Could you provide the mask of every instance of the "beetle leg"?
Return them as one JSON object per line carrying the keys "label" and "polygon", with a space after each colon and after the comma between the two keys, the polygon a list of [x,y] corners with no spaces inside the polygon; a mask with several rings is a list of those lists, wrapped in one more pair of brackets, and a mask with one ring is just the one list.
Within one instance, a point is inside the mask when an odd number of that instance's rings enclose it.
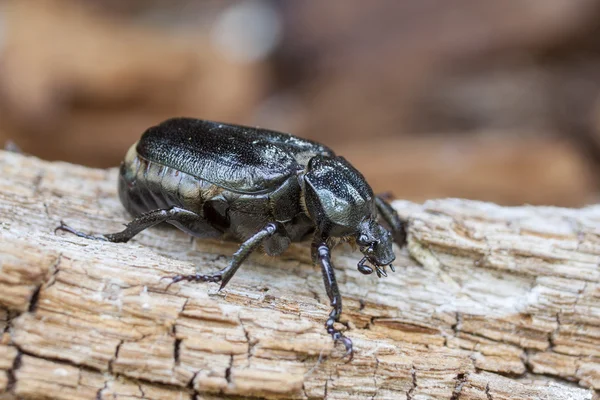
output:
{"label": "beetle leg", "polygon": [[125,229],[120,232],[108,234],[94,235],[87,234],[76,230],[65,224],[61,220],[61,225],[56,228],[55,231],[60,230],[66,231],[87,239],[98,240],[102,240],[117,243],[121,243],[126,242],[142,231],[153,226],[163,222],[173,222],[188,223],[201,221],[204,224],[208,224],[198,214],[178,207],[172,207],[168,209],[161,209],[148,212],[137,217],[127,224]]}
{"label": "beetle leg", "polygon": [[375,197],[375,203],[379,213],[383,219],[389,226],[392,231],[393,236],[395,241],[399,246],[403,246],[406,242],[406,233],[405,224],[399,217],[397,213],[389,203],[380,195]]}
{"label": "beetle leg", "polygon": [[172,282],[168,285],[184,280],[189,281],[221,282],[220,290],[224,288],[234,275],[241,265],[253,251],[261,245],[264,240],[278,233],[284,234],[284,230],[282,224],[277,223],[269,223],[261,230],[245,241],[234,254],[228,266],[212,275],[178,275],[172,278]]}
{"label": "beetle leg", "polygon": [[245,241],[234,254],[230,263],[222,272],[223,275],[221,285],[219,290],[223,289],[227,284],[241,265],[254,250],[261,245],[264,240],[274,235],[275,233],[284,231],[283,226],[279,223],[269,223],[260,231]]}
{"label": "beetle leg", "polygon": [[339,321],[342,311],[342,298],[340,294],[336,280],[333,266],[331,262],[330,250],[325,242],[313,242],[313,257],[318,260],[321,268],[326,291],[330,300],[330,304],[333,308],[329,315],[325,325],[327,331],[332,337],[335,342],[341,341],[344,345],[346,349],[346,355],[349,355],[349,362],[353,357],[353,352],[352,341],[346,337],[338,330],[334,328],[334,323]]}

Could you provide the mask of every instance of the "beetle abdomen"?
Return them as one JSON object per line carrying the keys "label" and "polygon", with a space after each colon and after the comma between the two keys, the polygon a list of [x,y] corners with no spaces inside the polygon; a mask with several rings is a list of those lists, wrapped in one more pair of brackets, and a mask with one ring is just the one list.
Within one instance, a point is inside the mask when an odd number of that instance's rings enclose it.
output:
{"label": "beetle abdomen", "polygon": [[127,210],[135,216],[152,210],[168,208],[174,206],[183,208],[197,213],[201,215],[203,203],[218,194],[222,189],[208,182],[168,166],[147,160],[137,154],[134,144],[128,152],[120,170],[119,193],[121,201]]}

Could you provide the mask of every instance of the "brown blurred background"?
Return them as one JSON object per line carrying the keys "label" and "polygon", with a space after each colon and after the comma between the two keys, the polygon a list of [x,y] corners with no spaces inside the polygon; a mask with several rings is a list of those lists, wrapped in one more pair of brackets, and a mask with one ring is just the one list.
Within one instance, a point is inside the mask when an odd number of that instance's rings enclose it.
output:
{"label": "brown blurred background", "polygon": [[346,157],[365,174],[377,192],[391,191],[396,197],[419,201],[429,198],[452,196],[494,201],[503,204],[545,204],[577,206],[600,200],[600,0],[379,0],[283,1],[171,0],[0,0],[0,144],[12,139],[24,151],[44,158],[104,167],[117,165],[129,146],[150,126],[172,116],[187,116],[260,126],[284,131],[324,142]]}

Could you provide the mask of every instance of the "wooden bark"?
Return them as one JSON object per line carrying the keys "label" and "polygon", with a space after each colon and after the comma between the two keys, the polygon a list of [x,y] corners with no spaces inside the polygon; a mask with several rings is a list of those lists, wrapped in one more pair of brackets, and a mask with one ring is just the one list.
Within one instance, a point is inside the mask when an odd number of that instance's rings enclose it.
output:
{"label": "wooden bark", "polygon": [[361,275],[355,268],[360,255],[348,248],[335,249],[334,260],[344,300],[343,322],[356,348],[353,362],[339,359],[344,350],[333,346],[323,327],[329,308],[318,267],[311,266],[308,245],[296,244],[281,257],[251,256],[225,290],[218,292],[216,284],[180,283],[167,288],[168,281],[160,279],[180,273],[207,272],[223,267],[237,244],[193,239],[172,228],[149,229],[127,244],[110,244],[52,232],[61,219],[79,229],[97,232],[117,231],[128,218],[116,195],[116,170],[99,170],[0,152],[0,333],[0,399],[24,398],[41,399],[209,399],[249,396],[267,398],[320,399],[368,398],[373,399],[592,399],[600,385],[600,205],[577,210],[546,207],[503,208],[492,204],[453,199],[428,201],[422,205],[398,201],[393,205],[409,223],[409,246],[398,251],[397,272],[384,279]]}

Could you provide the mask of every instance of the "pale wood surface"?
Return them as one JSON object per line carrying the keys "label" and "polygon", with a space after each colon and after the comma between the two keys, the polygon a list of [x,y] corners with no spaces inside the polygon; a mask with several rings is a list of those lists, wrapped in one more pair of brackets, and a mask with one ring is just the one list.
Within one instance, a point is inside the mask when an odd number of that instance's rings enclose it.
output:
{"label": "pale wood surface", "polygon": [[384,279],[361,275],[355,268],[360,255],[342,247],[333,253],[345,306],[342,320],[355,344],[356,356],[350,364],[338,359],[344,349],[334,348],[323,327],[329,308],[318,268],[311,265],[307,244],[295,245],[279,259],[256,254],[248,260],[225,290],[218,292],[215,284],[179,283],[166,290],[165,276],[194,272],[196,264],[205,273],[223,267],[237,244],[195,240],[174,229],[150,229],[127,245],[91,241],[52,231],[61,219],[77,228],[97,232],[116,231],[129,219],[116,196],[116,170],[98,170],[0,152],[0,334],[0,399],[24,398],[43,399],[214,399],[240,395],[270,398],[323,399],[592,399],[595,394],[587,388],[600,389],[600,206],[572,209],[530,207],[508,208],[465,200],[434,200],[421,205],[401,201],[393,204],[410,224],[408,249],[397,250],[397,272]]}

